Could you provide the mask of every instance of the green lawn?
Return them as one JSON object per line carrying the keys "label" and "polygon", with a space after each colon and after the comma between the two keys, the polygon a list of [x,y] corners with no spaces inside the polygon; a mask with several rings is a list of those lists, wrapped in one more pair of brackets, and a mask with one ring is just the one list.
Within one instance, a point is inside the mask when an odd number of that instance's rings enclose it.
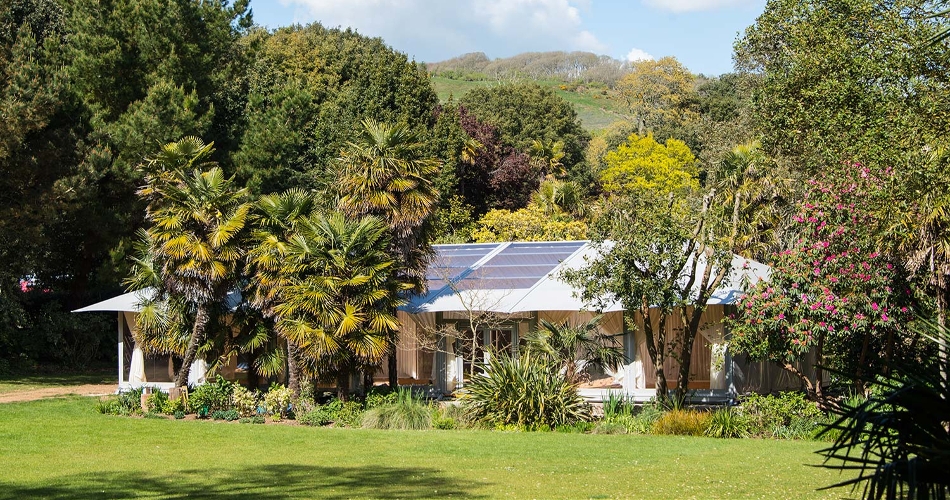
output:
{"label": "green lawn", "polygon": [[191,497],[274,498],[299,497],[334,498],[368,497],[379,498],[458,497],[487,498],[839,498],[849,491],[817,492],[813,488],[840,480],[835,472],[804,466],[820,461],[813,453],[822,443],[783,441],[471,431],[377,431],[195,421],[158,420],[98,415],[90,398],[72,398],[0,405],[0,498],[46,497],[63,498]]}
{"label": "green lawn", "polygon": [[[573,105],[584,127],[589,131],[599,130],[618,120],[623,119],[623,112],[621,104],[617,101],[604,96],[598,91],[594,90],[583,92],[566,91],[559,88],[562,82],[550,81],[536,81],[540,85],[551,88],[558,95]],[[439,76],[431,76],[431,82],[441,102],[445,102],[451,94],[456,100],[473,88],[497,85],[496,81],[468,81],[451,79]]]}
{"label": "green lawn", "polygon": [[115,372],[110,370],[75,374],[42,374],[20,375],[14,378],[0,377],[0,394],[59,386],[74,386],[90,384],[117,384],[117,376]]}

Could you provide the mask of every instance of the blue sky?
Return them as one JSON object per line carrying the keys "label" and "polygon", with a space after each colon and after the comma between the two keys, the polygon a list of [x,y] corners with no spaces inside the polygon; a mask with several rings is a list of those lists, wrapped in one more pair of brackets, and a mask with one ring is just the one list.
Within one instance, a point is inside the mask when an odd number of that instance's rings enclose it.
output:
{"label": "blue sky", "polygon": [[363,34],[382,37],[392,47],[420,61],[435,62],[468,52],[485,52],[490,58],[505,57],[526,51],[583,50],[608,55],[618,59],[674,56],[693,72],[714,75],[732,71],[732,45],[736,38],[763,11],[765,0],[639,0],[617,1],[593,0],[251,0],[256,23],[273,28],[290,24],[317,21],[328,27],[351,27]]}

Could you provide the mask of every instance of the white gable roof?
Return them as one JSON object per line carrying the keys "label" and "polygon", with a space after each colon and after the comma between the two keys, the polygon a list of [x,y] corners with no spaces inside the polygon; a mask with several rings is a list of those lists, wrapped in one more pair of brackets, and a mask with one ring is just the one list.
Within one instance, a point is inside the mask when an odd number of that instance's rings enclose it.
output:
{"label": "white gable roof", "polygon": [[[528,242],[461,245],[435,245],[436,256],[429,270],[429,294],[413,297],[404,309],[410,312],[441,312],[473,310],[513,313],[532,311],[576,311],[585,309],[586,305],[579,297],[579,290],[560,279],[562,270],[581,268],[600,254],[588,241],[568,242]],[[754,283],[770,276],[769,266],[736,255],[733,259],[732,271],[710,298],[709,304],[733,304],[743,292],[745,280]],[[606,312],[623,310],[618,302],[607,307]],[[705,263],[703,259],[697,272],[702,273]]]}
{"label": "white gable roof", "polygon": [[[586,309],[586,305],[579,297],[579,290],[560,279],[562,270],[583,268],[588,260],[597,258],[599,251],[587,241],[562,241],[558,242],[517,242],[439,245],[434,246],[436,255],[427,273],[429,292],[422,296],[413,296],[403,309],[410,313],[464,311],[468,309],[504,313],[515,313],[533,311],[577,311]],[[733,259],[732,271],[710,298],[709,304],[733,304],[743,292],[745,280],[754,283],[761,279],[768,279],[771,270],[767,265],[735,255]],[[153,289],[145,289],[124,294],[77,310],[72,312],[115,311],[139,312],[142,301],[153,293]],[[228,298],[233,308],[240,300],[240,294],[234,292]],[[623,310],[619,302],[606,307],[606,312]],[[697,272],[702,272],[705,263],[701,261]]]}

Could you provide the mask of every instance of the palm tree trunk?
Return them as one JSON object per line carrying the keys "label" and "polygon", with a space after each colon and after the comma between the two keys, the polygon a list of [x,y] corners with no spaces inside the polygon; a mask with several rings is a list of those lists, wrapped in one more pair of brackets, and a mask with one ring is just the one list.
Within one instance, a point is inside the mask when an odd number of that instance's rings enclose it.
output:
{"label": "palm tree trunk", "polygon": [[176,387],[181,387],[186,385],[192,364],[196,357],[199,346],[203,343],[207,324],[209,317],[207,306],[206,304],[199,304],[196,312],[192,335],[187,349],[185,353],[182,366],[177,375],[174,382]]}
{"label": "palm tree trunk", "polygon": [[341,401],[347,401],[348,392],[349,378],[350,370],[340,370],[337,375],[337,398]]}
{"label": "palm tree trunk", "polygon": [[398,385],[398,372],[396,352],[397,347],[395,343],[391,343],[388,347],[388,381],[390,388],[395,389]]}
{"label": "palm tree trunk", "polygon": [[288,380],[288,386],[295,398],[299,398],[301,390],[299,374],[298,357],[298,349],[295,343],[288,340],[287,343],[287,358]]}

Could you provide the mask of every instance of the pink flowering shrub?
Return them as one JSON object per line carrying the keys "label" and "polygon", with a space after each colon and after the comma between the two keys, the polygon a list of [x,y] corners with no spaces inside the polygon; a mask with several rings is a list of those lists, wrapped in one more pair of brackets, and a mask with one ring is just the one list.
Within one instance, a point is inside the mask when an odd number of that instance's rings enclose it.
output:
{"label": "pink flowering shrub", "polygon": [[799,238],[790,248],[774,256],[770,281],[752,285],[738,303],[738,314],[730,322],[732,330],[732,348],[754,360],[776,362],[800,377],[809,390],[821,396],[820,373],[813,378],[797,371],[792,364],[814,349],[821,364],[858,382],[871,368],[903,354],[907,347],[907,325],[914,317],[912,290],[901,269],[877,251],[868,234],[875,221],[872,210],[884,172],[877,175],[860,165],[852,165],[849,169],[809,181],[790,230]]}

